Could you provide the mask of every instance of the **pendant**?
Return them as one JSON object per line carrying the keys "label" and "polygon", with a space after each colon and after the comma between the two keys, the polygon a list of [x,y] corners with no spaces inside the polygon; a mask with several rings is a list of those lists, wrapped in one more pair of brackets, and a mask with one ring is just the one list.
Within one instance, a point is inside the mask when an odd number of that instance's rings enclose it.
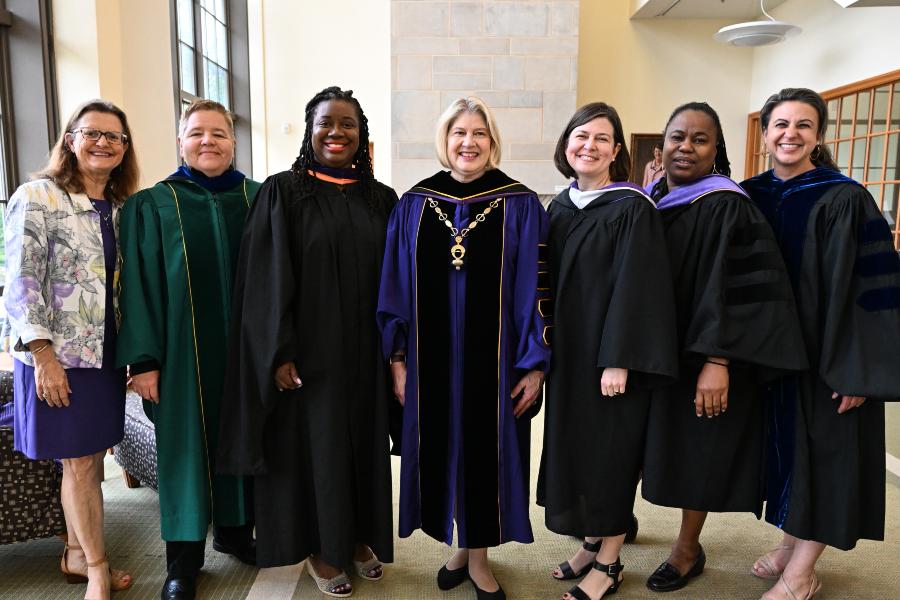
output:
{"label": "pendant", "polygon": [[458,236],[455,238],[456,244],[450,248],[450,254],[453,259],[451,263],[458,272],[463,265],[463,260],[466,250],[461,244],[462,238]]}

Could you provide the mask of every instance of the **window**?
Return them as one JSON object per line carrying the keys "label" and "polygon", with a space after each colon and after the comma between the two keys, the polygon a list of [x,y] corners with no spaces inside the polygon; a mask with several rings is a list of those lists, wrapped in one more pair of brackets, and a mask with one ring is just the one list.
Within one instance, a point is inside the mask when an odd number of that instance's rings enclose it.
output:
{"label": "window", "polygon": [[[900,203],[900,70],[823,93],[823,98],[828,102],[829,120],[824,141],[842,172],[866,186],[881,209],[894,234],[895,247],[900,248],[900,219],[897,214]],[[745,170],[748,177],[771,168],[771,162],[764,146],[759,126],[759,112],[749,116],[747,165]]]}
{"label": "window", "polygon": [[228,108],[234,115],[237,138],[246,138],[248,142],[237,145],[235,161],[238,168],[247,173],[251,172],[250,114],[249,66],[247,19],[247,2],[243,0],[172,0],[173,57],[175,81],[176,113],[179,117],[190,101],[201,98],[216,100]]}
{"label": "window", "polygon": [[176,0],[177,40],[177,52],[179,67],[180,98],[182,105],[186,105],[196,98],[207,98],[217,101],[231,109],[228,20],[225,0]]}

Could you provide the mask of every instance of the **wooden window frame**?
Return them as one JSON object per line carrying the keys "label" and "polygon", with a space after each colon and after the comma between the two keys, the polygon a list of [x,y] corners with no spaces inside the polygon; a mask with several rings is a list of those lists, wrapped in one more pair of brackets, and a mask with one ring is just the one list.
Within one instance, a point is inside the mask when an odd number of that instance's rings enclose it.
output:
{"label": "wooden window frame", "polygon": [[[890,185],[900,191],[900,167],[892,179],[885,179],[891,139],[895,139],[900,153],[900,125],[891,129],[892,113],[895,109],[895,100],[900,99],[900,69],[825,91],[820,94],[827,103],[837,102],[835,114],[828,114],[835,122],[834,138],[825,138],[824,145],[830,149],[838,165],[845,161],[837,151],[843,143],[848,147],[847,169],[843,173],[851,177],[857,168],[862,170],[862,178],[855,178],[866,187],[877,186],[879,191],[873,196],[880,210],[884,211],[885,189]],[[765,150],[760,125],[760,111],[748,115],[745,167],[745,177],[749,178],[771,168],[768,154]],[[873,131],[875,112],[876,89],[888,86],[888,95],[885,110],[885,121],[883,130]],[[873,138],[883,138],[883,145],[879,179],[869,179],[871,149]],[[867,112],[869,122],[866,133],[857,135],[858,99],[861,93],[868,93],[869,106]],[[894,206],[889,209],[892,220],[891,227],[896,248],[900,249],[900,193],[894,200]],[[865,140],[865,156],[861,167],[854,167],[854,157],[858,140]],[[848,123],[844,124],[842,120],[845,99],[852,101],[852,112]],[[844,134],[846,128],[849,134]]]}

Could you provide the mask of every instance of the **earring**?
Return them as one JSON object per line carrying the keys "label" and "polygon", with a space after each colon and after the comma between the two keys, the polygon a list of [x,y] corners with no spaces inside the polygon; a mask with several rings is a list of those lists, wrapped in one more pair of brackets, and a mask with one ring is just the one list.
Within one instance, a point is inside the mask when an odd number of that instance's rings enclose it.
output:
{"label": "earring", "polygon": [[713,167],[711,173],[712,174],[717,174],[715,175],[722,174],[718,171],[717,166],[714,162]]}
{"label": "earring", "polygon": [[820,159],[822,155],[822,151],[821,147],[818,143],[814,149],[811,153],[809,159],[814,162]]}

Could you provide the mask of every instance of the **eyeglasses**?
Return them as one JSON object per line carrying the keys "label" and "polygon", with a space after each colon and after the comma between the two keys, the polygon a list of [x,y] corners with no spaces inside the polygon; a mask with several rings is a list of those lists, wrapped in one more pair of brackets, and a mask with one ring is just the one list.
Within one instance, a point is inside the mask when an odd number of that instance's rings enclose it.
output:
{"label": "eyeglasses", "polygon": [[80,132],[84,138],[93,141],[98,141],[103,135],[111,145],[127,144],[129,140],[128,135],[123,133],[112,131],[101,131],[97,129],[83,127],[70,131],[73,135]]}

